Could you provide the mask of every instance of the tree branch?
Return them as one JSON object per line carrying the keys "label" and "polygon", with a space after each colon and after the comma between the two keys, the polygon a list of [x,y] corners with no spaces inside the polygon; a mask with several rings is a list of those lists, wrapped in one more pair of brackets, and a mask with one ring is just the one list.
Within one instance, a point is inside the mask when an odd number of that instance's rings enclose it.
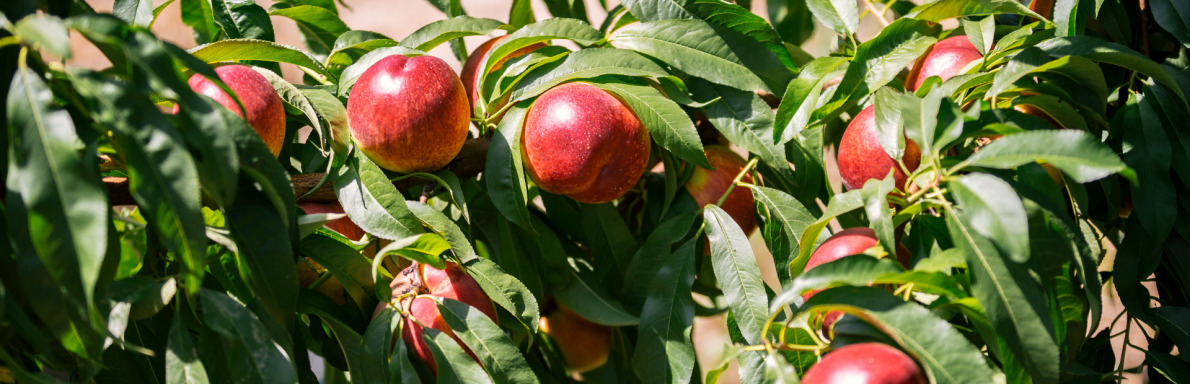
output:
{"label": "tree branch", "polygon": [[[467,140],[454,160],[443,168],[452,171],[459,179],[466,179],[478,175],[485,167],[487,154],[491,138],[485,137]],[[290,177],[295,196],[304,196],[297,201],[302,202],[337,202],[336,192],[329,181],[314,189],[324,177],[323,173],[290,174]],[[105,177],[103,181],[108,190],[112,205],[133,205],[137,204],[130,192],[128,179],[123,177]],[[429,180],[414,177],[394,182],[394,186],[401,190],[411,187],[424,184]]]}

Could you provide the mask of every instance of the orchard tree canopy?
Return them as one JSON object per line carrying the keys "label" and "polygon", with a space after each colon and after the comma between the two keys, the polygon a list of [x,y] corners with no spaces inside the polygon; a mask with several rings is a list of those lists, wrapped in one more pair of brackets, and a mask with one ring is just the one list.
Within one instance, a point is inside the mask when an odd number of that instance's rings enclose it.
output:
{"label": "orchard tree canopy", "polygon": [[[280,0],[267,7],[248,0],[114,0],[113,13],[98,13],[84,0],[0,1],[0,119],[6,122],[0,171],[6,184],[0,217],[0,382],[41,383],[544,383],[582,381],[613,383],[712,383],[737,374],[742,382],[827,383],[865,375],[871,383],[985,383],[1190,382],[1190,2],[1177,0],[770,0],[764,5],[742,0],[541,0],[513,0],[501,19],[468,16],[469,0],[430,0],[442,14],[404,37],[351,28],[339,11],[368,12],[357,0]],[[697,359],[692,327],[697,317],[725,319],[731,343],[718,361]],[[175,6],[198,45],[186,50],[153,34],[159,14]],[[96,47],[111,66],[91,69],[69,62],[79,44]],[[278,44],[273,19],[296,22],[303,46]]]}

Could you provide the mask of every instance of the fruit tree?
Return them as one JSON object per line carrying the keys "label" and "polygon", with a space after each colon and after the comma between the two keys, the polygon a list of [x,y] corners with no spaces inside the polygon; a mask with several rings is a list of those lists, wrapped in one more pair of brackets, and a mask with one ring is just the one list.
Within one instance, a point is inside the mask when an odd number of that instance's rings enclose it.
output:
{"label": "fruit tree", "polygon": [[[6,185],[0,217],[0,383],[546,383],[580,381],[614,383],[767,382],[796,383],[1190,383],[1190,0],[505,0],[390,1],[338,0],[5,0],[0,1],[0,119],[6,123],[0,169]],[[351,15],[369,14],[412,32],[357,27]],[[695,323],[725,326],[727,343],[701,342],[709,333]],[[437,13],[411,25],[403,7],[415,5]],[[180,27],[194,43],[159,34],[161,25]],[[86,50],[103,64],[85,65],[75,58]]]}

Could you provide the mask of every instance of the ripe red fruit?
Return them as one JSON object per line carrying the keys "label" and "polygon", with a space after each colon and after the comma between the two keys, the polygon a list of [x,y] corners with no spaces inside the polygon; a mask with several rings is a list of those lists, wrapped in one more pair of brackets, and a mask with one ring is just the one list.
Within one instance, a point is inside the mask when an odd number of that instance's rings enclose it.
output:
{"label": "ripe red fruit", "polygon": [[[894,178],[897,189],[903,189],[907,176],[890,156],[885,152],[876,135],[876,124],[874,116],[874,105],[870,105],[853,118],[844,133],[838,149],[838,168],[844,184],[847,188],[853,190],[862,188],[866,181],[872,179],[882,180],[891,170],[895,169]],[[912,172],[919,166],[921,154],[918,145],[910,140],[906,140],[902,160],[908,170]]]}
{"label": "ripe red fruit", "polygon": [[632,110],[615,96],[587,83],[567,83],[552,88],[539,97],[527,113],[522,136],[525,166],[528,174],[542,190],[568,196],[580,202],[595,204],[611,201],[625,194],[639,179],[645,170],[650,151],[650,135]]}
{"label": "ripe red fruit", "polygon": [[860,343],[845,346],[832,351],[808,369],[801,382],[805,384],[928,384],[925,374],[913,359],[902,351],[882,343]]}
{"label": "ripe red fruit", "polygon": [[980,60],[982,56],[965,34],[944,39],[931,46],[915,64],[905,82],[905,88],[909,91],[916,91],[928,77],[938,76],[944,81],[956,75],[962,69],[973,61]]}
{"label": "ripe red fruit", "polygon": [[[341,234],[349,239],[356,241],[363,239],[365,232],[347,217],[344,217],[327,223],[326,222],[325,227]],[[308,214],[343,214],[344,210],[339,203],[332,203],[326,204],[305,202],[297,205]]]}
{"label": "ripe red fruit", "polygon": [[[483,43],[479,46],[469,55],[462,68],[461,73],[461,79],[465,88],[469,103],[468,105],[474,108],[478,100],[477,92],[480,88],[478,71],[481,63],[487,56],[493,46],[508,36],[500,36],[491,39]],[[492,64],[491,71],[495,71],[501,68],[507,60],[527,54],[535,50],[547,45],[543,43],[538,43],[520,49]]]}
{"label": "ripe red fruit", "polygon": [[[852,227],[836,233],[824,242],[813,252],[806,265],[804,270],[807,271],[819,265],[834,261],[847,256],[861,254],[867,249],[878,246],[879,242],[874,231],[867,227]],[[833,311],[824,315],[821,327],[829,333],[833,325],[844,313]],[[898,244],[897,248],[896,257],[899,263],[907,268],[911,257],[907,248]],[[802,294],[803,300],[808,300],[821,290],[816,290]]]}
{"label": "ripe red fruit", "polygon": [[470,113],[463,84],[447,63],[433,56],[408,57],[401,55],[393,55],[380,60],[365,71],[354,85],[347,103],[347,110],[351,132],[359,149],[378,165],[386,169],[402,173],[429,172],[442,168],[457,155],[468,135]]}
{"label": "ripe red fruit", "polygon": [[[274,156],[278,156],[284,143],[285,133],[285,116],[283,103],[277,92],[265,77],[248,66],[240,65],[225,65],[214,68],[218,76],[239,99],[243,106],[242,110],[235,100],[210,80],[198,74],[191,76],[188,83],[191,88],[198,93],[208,96],[246,120],[258,134]],[[179,109],[175,106],[174,113]]]}
{"label": "ripe red fruit", "polygon": [[609,327],[591,322],[575,313],[558,302],[557,307],[550,313],[540,318],[539,325],[540,330],[551,337],[561,352],[566,363],[569,371],[579,373],[589,371],[605,364],[609,355],[611,339]]}
{"label": "ripe red fruit", "polygon": [[[746,164],[745,160],[726,146],[714,145],[704,147],[707,158],[714,169],[708,169],[697,167],[684,187],[692,196],[700,208],[709,204],[716,204],[731,185],[734,179],[743,169]],[[721,207],[731,216],[746,234],[750,234],[757,229],[755,202],[750,188],[738,187],[733,190]],[[753,183],[753,177],[746,173],[740,181],[747,183]]]}
{"label": "ripe red fruit", "polygon": [[[443,270],[415,262],[396,276],[391,284],[393,298],[409,293],[453,299],[475,307],[488,316],[493,322],[497,321],[494,305],[475,280],[454,263],[447,263],[447,268]],[[407,298],[400,305],[409,309],[405,314],[402,338],[413,353],[421,359],[433,372],[437,373],[437,365],[429,348],[422,336],[422,324],[445,333],[455,340],[474,359],[478,360],[466,345],[461,342],[442,318],[434,299],[422,296]],[[377,308],[378,313],[387,303],[382,303]]]}

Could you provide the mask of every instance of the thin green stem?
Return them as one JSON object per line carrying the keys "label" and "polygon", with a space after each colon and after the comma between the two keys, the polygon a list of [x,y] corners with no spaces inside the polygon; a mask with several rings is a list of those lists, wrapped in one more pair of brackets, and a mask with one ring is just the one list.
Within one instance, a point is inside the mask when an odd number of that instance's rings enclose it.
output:
{"label": "thin green stem", "polygon": [[734,189],[741,181],[743,177],[750,172],[752,168],[756,166],[758,162],[758,158],[753,158],[749,161],[741,171],[741,172],[737,174],[728,188],[721,197],[720,197],[715,205],[722,206],[725,201]]}

